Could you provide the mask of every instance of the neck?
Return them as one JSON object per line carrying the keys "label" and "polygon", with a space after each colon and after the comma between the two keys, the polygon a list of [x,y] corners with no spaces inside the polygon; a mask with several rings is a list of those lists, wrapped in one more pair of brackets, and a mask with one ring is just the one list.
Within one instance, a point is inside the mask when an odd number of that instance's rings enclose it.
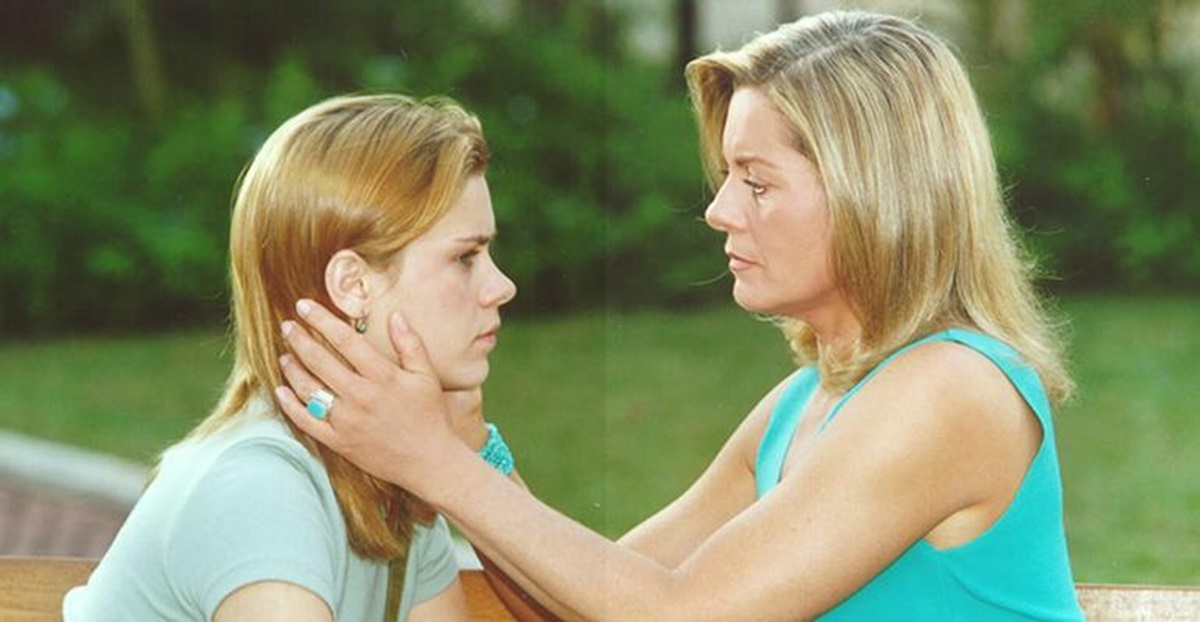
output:
{"label": "neck", "polygon": [[846,360],[854,350],[861,336],[861,332],[856,325],[852,327],[823,328],[811,325],[817,338],[818,347],[822,357],[833,356],[835,360]]}
{"label": "neck", "polygon": [[836,304],[827,305],[800,315],[799,319],[809,326],[816,336],[819,349],[823,354],[841,358],[850,354],[862,336],[862,325],[849,307],[839,296]]}

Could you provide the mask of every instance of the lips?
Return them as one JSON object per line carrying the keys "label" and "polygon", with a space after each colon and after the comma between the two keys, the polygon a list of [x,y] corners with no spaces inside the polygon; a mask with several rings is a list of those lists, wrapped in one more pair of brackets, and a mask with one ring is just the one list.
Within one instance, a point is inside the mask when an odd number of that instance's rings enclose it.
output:
{"label": "lips", "polygon": [[756,263],[728,249],[726,249],[726,254],[729,259],[729,269],[732,271],[738,271],[748,269]]}
{"label": "lips", "polygon": [[479,335],[476,339],[488,344],[494,344],[496,341],[498,332],[501,324],[497,323]]}

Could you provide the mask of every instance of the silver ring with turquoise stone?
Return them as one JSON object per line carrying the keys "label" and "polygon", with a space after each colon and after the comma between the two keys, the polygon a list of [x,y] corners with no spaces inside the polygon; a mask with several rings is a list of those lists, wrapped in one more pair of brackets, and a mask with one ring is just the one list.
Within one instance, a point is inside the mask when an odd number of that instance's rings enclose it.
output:
{"label": "silver ring with turquoise stone", "polygon": [[323,420],[327,418],[332,408],[334,400],[334,395],[323,389],[316,389],[310,393],[306,404],[306,408],[313,417]]}

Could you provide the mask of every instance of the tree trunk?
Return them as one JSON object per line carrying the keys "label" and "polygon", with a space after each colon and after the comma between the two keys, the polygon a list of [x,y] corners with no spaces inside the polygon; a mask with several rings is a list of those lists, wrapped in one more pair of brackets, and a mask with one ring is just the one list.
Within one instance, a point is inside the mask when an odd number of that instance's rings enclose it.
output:
{"label": "tree trunk", "polygon": [[142,110],[152,124],[156,125],[161,122],[165,109],[165,96],[164,79],[159,59],[157,46],[150,16],[145,0],[116,0],[118,9],[122,16],[128,43],[135,88]]}
{"label": "tree trunk", "polygon": [[677,70],[672,72],[673,80],[683,81],[683,69],[697,54],[697,13],[696,0],[675,0],[675,15],[676,37],[675,53]]}

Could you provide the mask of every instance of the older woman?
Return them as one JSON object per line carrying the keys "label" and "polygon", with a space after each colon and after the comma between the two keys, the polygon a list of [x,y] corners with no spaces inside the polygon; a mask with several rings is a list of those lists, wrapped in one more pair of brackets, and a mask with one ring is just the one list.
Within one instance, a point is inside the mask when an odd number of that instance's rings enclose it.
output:
{"label": "older woman", "polygon": [[[1035,296],[1028,267],[1008,226],[986,127],[966,74],[944,42],[909,21],[867,13],[835,13],[806,18],[759,37],[737,51],[699,57],[687,69],[701,131],[705,165],[717,190],[705,220],[724,236],[735,301],[749,311],[776,317],[803,366],[762,397],[698,481],[678,499],[614,544],[552,510],[478,460],[446,427],[428,352],[433,346],[395,320],[401,368],[348,335],[349,328],[318,305],[303,301],[300,313],[358,372],[328,354],[306,331],[292,331],[288,342],[307,368],[290,364],[278,401],[297,426],[381,478],[403,485],[439,509],[528,590],[564,616],[592,620],[837,620],[1079,620],[1062,521],[1060,480],[1050,411],[1072,388],[1051,326]],[[310,418],[296,397],[321,387],[341,396],[330,421]]]}

